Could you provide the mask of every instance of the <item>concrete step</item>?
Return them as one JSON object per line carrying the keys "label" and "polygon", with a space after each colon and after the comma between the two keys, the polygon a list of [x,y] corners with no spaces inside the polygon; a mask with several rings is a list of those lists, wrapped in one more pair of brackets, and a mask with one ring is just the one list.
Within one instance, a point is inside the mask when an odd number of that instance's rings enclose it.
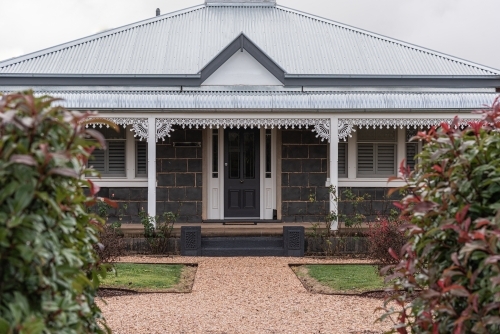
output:
{"label": "concrete step", "polygon": [[235,256],[284,256],[284,244],[283,237],[203,237],[201,240],[201,252],[202,256],[210,256],[221,257],[226,256],[230,257]]}
{"label": "concrete step", "polygon": [[284,256],[284,248],[202,248],[201,252],[202,256],[223,257],[233,257],[256,256],[273,256],[280,257]]}
{"label": "concrete step", "polygon": [[201,240],[201,249],[210,248],[220,248],[243,249],[266,248],[279,248],[283,249],[284,245],[283,237],[203,237]]}

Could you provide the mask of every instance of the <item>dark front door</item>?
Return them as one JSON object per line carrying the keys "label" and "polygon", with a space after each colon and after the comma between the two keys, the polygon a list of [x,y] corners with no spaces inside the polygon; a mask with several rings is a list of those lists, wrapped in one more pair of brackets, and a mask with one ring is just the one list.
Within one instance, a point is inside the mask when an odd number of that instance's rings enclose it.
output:
{"label": "dark front door", "polygon": [[226,218],[260,218],[260,178],[259,129],[225,129],[225,146],[224,175],[225,201],[224,214]]}

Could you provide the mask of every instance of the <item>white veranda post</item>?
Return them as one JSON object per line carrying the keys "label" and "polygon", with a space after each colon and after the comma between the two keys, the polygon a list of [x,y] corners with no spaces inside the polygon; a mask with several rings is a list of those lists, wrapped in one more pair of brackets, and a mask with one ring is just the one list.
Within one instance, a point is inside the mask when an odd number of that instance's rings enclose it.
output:
{"label": "white veranda post", "polygon": [[[330,117],[330,155],[329,153],[330,160],[330,169],[329,173],[330,177],[330,184],[332,188],[332,193],[330,193],[330,212],[338,215],[338,205],[337,201],[338,195],[338,153],[339,135],[338,131],[339,127],[339,122],[338,117]],[[338,230],[338,219],[331,222],[331,230]]]}
{"label": "white veranda post", "polygon": [[[155,117],[148,117],[148,150],[147,148],[148,155],[148,207],[147,211],[150,216],[156,216],[156,121]],[[154,222],[155,226],[156,224],[155,220]]]}

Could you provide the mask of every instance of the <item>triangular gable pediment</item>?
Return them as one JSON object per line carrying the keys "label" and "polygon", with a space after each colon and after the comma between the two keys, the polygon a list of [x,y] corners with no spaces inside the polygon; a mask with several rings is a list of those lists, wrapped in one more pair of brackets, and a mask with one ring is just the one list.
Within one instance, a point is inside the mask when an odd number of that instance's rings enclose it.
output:
{"label": "triangular gable pediment", "polygon": [[201,75],[202,85],[282,85],[284,82],[285,71],[268,56],[262,50],[243,34],[241,34],[201,70]]}
{"label": "triangular gable pediment", "polygon": [[244,49],[236,52],[209,77],[204,81],[202,85],[207,86],[229,86],[242,85],[265,86],[279,86],[283,84],[260,63],[251,55]]}

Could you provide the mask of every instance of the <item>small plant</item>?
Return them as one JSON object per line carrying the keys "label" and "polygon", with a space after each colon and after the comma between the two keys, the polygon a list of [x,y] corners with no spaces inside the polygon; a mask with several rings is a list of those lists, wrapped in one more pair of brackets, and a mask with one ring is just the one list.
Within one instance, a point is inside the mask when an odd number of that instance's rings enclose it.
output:
{"label": "small plant", "polygon": [[99,231],[98,236],[99,243],[94,246],[94,248],[99,257],[101,263],[106,264],[113,264],[117,262],[121,257],[125,255],[125,248],[123,244],[123,237],[119,233],[118,229],[111,224],[104,224]]}
{"label": "small plant", "polygon": [[367,207],[370,197],[367,193],[362,196],[358,196],[353,193],[351,189],[346,189],[342,192],[341,197],[336,196],[336,189],[332,186],[329,187],[329,193],[334,196],[334,200],[338,203],[340,202],[344,202],[352,206],[352,213],[348,214],[344,213],[329,212],[325,218],[328,226],[328,227],[332,226],[330,224],[334,221],[338,221],[338,229],[340,232],[343,223],[345,227],[350,228],[357,228],[361,227],[361,224],[365,222],[366,218],[365,214],[362,212],[371,212],[371,210]]}
{"label": "small plant", "polygon": [[139,214],[144,230],[144,236],[146,239],[148,249],[151,254],[165,254],[168,252],[169,242],[171,238],[175,222],[179,215],[171,212],[166,212],[159,216],[151,216],[142,210]]}
{"label": "small plant", "polygon": [[[122,234],[120,229],[121,227],[121,222],[128,208],[128,204],[123,202],[122,207],[114,208],[104,201],[97,201],[97,214],[107,222],[118,234]],[[119,221],[109,222],[109,213],[111,209],[115,209],[115,215]]]}
{"label": "small plant", "polygon": [[314,192],[310,192],[308,198],[309,202],[312,202],[310,203],[316,202],[316,194]]}
{"label": "small plant", "polygon": [[[113,208],[107,203],[105,201],[99,200],[97,203],[97,212],[100,217],[104,219],[104,223],[99,231],[98,236],[99,243],[94,246],[94,248],[98,255],[101,263],[108,264],[113,264],[118,261],[121,256],[125,255],[125,247],[123,243],[123,234],[120,228],[121,226],[121,221],[116,221],[111,223],[107,222],[109,215],[108,217],[109,210]],[[128,208],[127,204],[123,204],[123,209],[118,209],[120,220],[123,215],[124,210]]]}

